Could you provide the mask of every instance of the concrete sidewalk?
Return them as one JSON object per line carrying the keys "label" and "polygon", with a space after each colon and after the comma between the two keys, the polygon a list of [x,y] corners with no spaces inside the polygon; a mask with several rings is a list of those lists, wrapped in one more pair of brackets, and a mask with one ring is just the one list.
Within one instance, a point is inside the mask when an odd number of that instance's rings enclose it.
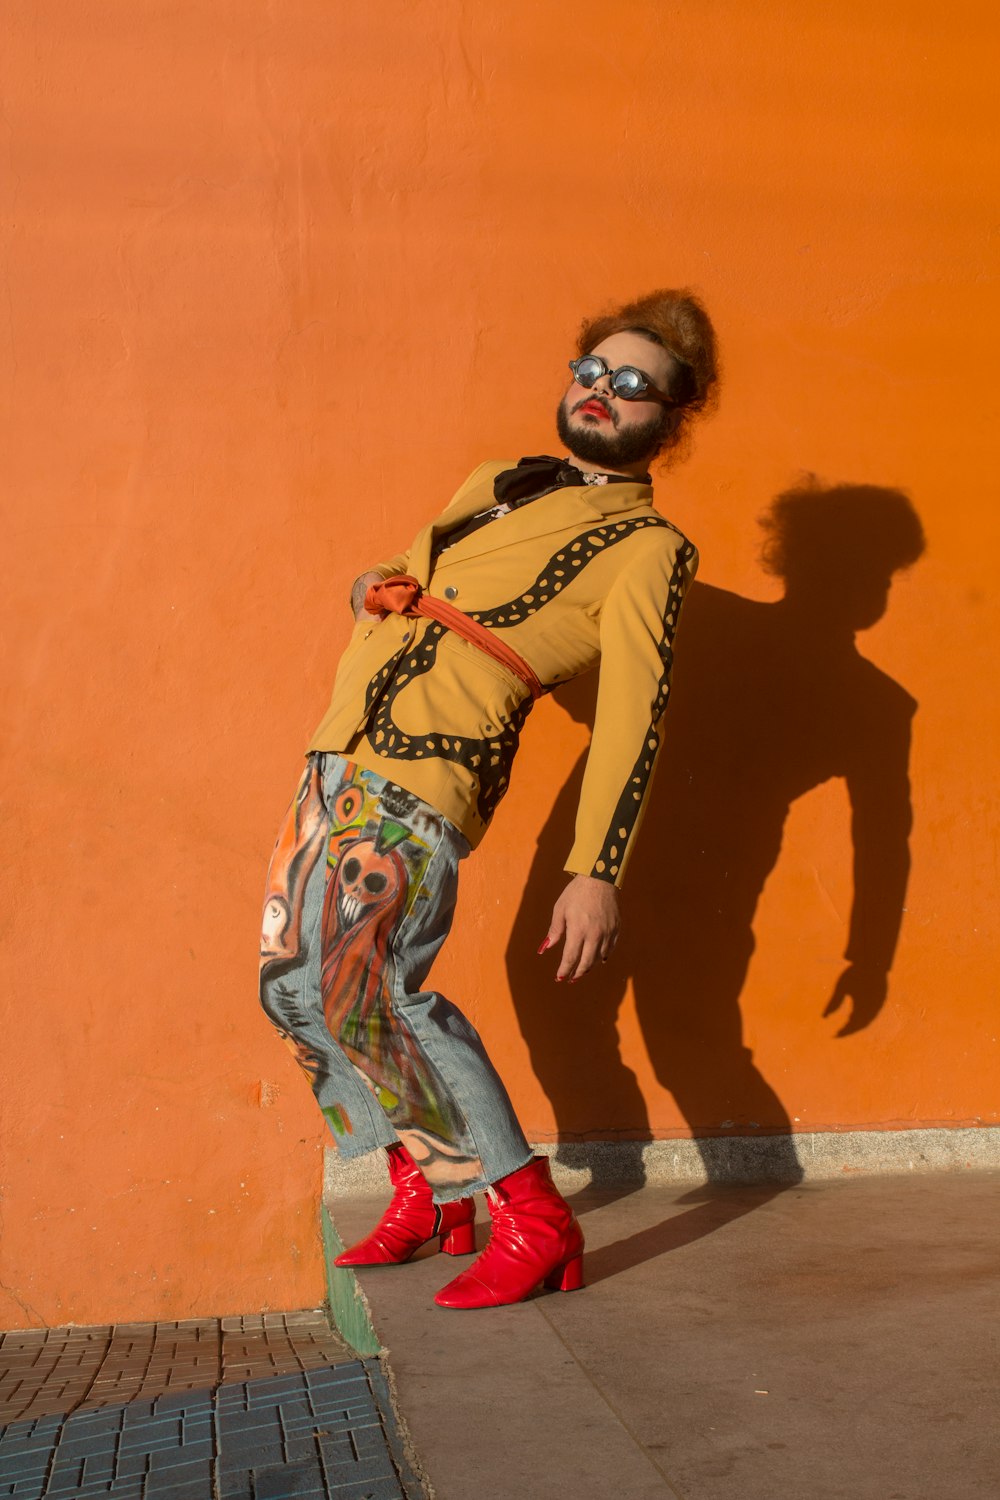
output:
{"label": "concrete sidewalk", "polygon": [[[660,1500],[982,1500],[1000,1494],[1000,1382],[997,1365],[1000,1264],[1000,1174],[973,1172],[770,1187],[644,1188],[620,1194],[590,1189],[572,1199],[587,1237],[586,1290],[574,1294],[544,1293],[517,1307],[462,1313],[436,1308],[432,1294],[469,1261],[425,1251],[407,1266],[338,1273],[341,1294],[359,1295],[385,1351],[417,1458],[438,1499],[545,1500]],[[340,1238],[349,1243],[370,1227],[382,1207],[376,1199],[354,1197],[327,1203]]]}

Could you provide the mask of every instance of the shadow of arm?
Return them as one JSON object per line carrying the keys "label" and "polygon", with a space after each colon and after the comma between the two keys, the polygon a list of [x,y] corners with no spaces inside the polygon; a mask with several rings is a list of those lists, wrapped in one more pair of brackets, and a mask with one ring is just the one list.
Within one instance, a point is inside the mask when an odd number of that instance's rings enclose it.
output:
{"label": "shadow of arm", "polygon": [[887,996],[888,979],[899,937],[910,868],[909,836],[912,828],[909,763],[913,701],[894,684],[890,713],[876,716],[881,722],[865,724],[857,736],[846,778],[852,813],[854,894],[845,959],[849,965],[839,979],[823,1015],[830,1015],[849,997],[853,1000],[851,1017],[836,1035],[845,1035],[867,1026],[876,1017]]}

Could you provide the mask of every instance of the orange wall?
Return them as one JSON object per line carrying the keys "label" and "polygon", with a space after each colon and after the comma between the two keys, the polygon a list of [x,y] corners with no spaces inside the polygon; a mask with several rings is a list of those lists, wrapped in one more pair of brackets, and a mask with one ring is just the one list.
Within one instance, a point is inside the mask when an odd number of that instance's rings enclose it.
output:
{"label": "orange wall", "polygon": [[[888,1002],[872,1025],[847,1038],[821,1012],[840,969],[851,887],[849,818],[842,782],[808,788],[794,804],[754,919],[756,947],[739,1000],[756,1065],[777,1105],[733,1096],[703,1047],[673,1093],[671,1040],[704,1003],[670,986],[683,934],[668,923],[670,808],[660,796],[641,878],[626,892],[627,939],[610,969],[558,1002],[529,959],[558,886],[566,816],[560,814],[531,877],[537,905],[518,917],[518,893],[586,732],[554,702],[540,706],[513,791],[467,880],[445,978],[483,1029],[534,1139],[555,1131],[666,1135],[790,1121],[796,1130],[996,1122],[995,871],[997,453],[992,452],[997,335],[987,206],[996,199],[994,10],[983,5],[726,3],[420,4],[70,3],[44,8],[9,0],[1,183],[5,224],[4,370],[5,658],[14,667],[3,697],[5,1020],[0,1321],[7,1324],[208,1315],[315,1303],[323,1296],[316,1218],[323,1132],[302,1081],[255,1006],[255,947],[262,885],[273,836],[349,629],[344,594],[359,566],[407,538],[481,457],[552,449],[552,417],[579,317],[610,300],[679,281],[699,286],[718,324],[726,361],[724,401],[687,465],[659,481],[658,503],[700,543],[705,598],[774,601],[781,590],[759,568],[757,516],[800,475],[905,489],[927,530],[927,555],[894,585],[887,613],[859,644],[914,699],[912,880]],[[828,565],[850,578],[857,535],[832,548]],[[543,1090],[523,1031],[558,1081]],[[618,1003],[623,1067],[612,1054]]]}

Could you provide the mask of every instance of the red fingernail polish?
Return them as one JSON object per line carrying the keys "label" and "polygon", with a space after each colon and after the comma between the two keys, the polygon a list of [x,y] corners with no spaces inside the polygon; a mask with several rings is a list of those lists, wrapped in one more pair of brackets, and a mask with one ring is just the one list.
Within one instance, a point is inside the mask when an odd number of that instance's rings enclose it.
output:
{"label": "red fingernail polish", "polygon": [[538,954],[544,953],[550,945],[547,937],[542,943],[538,949]]}

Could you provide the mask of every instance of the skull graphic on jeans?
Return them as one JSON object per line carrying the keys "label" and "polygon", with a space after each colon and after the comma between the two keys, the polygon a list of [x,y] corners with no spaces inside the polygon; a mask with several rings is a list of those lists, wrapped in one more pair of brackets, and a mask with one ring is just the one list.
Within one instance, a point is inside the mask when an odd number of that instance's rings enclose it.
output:
{"label": "skull graphic on jeans", "polygon": [[336,900],[340,928],[344,931],[373,916],[392,901],[404,885],[405,870],[398,855],[392,851],[379,853],[373,841],[363,840],[349,845],[342,857],[336,876]]}

